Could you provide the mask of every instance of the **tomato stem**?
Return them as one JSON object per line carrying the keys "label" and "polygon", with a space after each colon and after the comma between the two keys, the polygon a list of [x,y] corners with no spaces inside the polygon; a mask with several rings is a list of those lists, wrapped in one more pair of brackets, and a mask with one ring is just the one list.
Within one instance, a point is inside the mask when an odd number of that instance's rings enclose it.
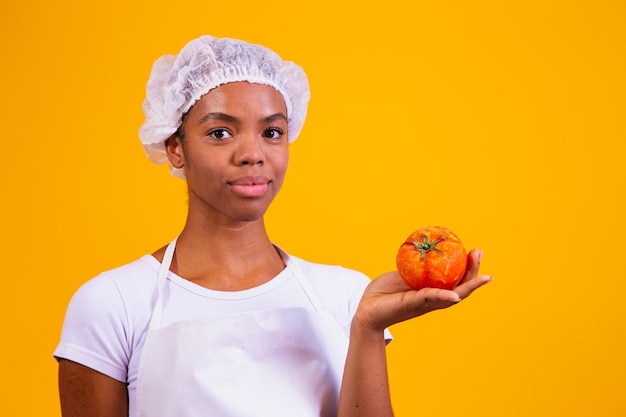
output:
{"label": "tomato stem", "polygon": [[415,249],[421,252],[421,258],[422,262],[425,259],[426,253],[432,251],[443,254],[443,252],[435,247],[439,243],[445,239],[442,235],[436,240],[431,242],[427,235],[423,234],[421,237],[423,241],[419,241],[411,239],[409,242],[414,245]]}

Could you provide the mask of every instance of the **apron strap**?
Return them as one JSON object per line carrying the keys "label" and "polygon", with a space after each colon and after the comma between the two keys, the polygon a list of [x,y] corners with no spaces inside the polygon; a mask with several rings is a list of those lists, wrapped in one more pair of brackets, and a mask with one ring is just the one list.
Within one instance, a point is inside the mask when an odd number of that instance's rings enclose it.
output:
{"label": "apron strap", "polygon": [[172,262],[177,240],[177,237],[166,248],[159,270],[157,281],[157,296],[150,322],[149,330],[160,328],[163,309],[163,290],[169,271]]}
{"label": "apron strap", "polygon": [[298,265],[299,259],[291,257],[289,257],[287,263],[287,267],[291,269],[299,283],[303,289],[309,300],[317,312],[329,319],[336,328],[340,330],[341,334],[345,335],[349,341],[349,337],[344,328],[339,323],[319,297],[317,293]]}
{"label": "apron strap", "polygon": [[325,305],[321,300],[307,278],[305,276],[298,264],[298,260],[290,256],[287,263],[287,267],[291,270],[304,291],[309,300],[314,307],[316,311],[320,313],[324,313],[328,309]]}

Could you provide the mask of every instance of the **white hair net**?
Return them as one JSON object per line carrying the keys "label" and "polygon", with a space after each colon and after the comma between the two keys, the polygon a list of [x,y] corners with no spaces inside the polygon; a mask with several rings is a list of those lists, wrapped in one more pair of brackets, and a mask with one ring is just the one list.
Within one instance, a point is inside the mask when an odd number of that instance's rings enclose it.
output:
{"label": "white hair net", "polygon": [[[146,118],[139,131],[139,137],[150,160],[159,164],[167,162],[164,143],[181,125],[183,116],[197,100],[212,89],[226,83],[244,81],[272,86],[283,96],[287,110],[289,143],[293,142],[299,135],[305,120],[310,93],[307,77],[302,68],[290,61],[283,61],[276,53],[265,47],[234,39],[203,36],[186,44],[177,56],[164,55],[154,63],[146,89],[146,98],[143,104],[143,108]],[[169,166],[174,176],[184,178],[182,170]]]}

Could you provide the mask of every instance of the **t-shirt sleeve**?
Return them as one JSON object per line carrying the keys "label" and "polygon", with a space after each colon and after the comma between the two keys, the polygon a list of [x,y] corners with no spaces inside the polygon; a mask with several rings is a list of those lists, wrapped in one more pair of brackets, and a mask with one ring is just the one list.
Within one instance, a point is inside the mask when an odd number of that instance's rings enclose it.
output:
{"label": "t-shirt sleeve", "polygon": [[63,325],[60,342],[54,353],[55,359],[66,359],[86,366],[122,382],[127,382],[127,373],[129,354],[129,349],[127,338],[128,320],[123,301],[118,288],[112,278],[106,274],[102,274],[97,277],[83,284],[72,298],[68,307]]}

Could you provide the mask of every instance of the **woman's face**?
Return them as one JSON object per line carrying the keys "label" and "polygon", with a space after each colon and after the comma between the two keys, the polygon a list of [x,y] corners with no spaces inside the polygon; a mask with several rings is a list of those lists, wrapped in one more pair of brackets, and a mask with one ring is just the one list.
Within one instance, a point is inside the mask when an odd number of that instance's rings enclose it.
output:
{"label": "woman's face", "polygon": [[194,104],[185,117],[182,127],[183,138],[170,138],[167,143],[168,156],[175,167],[184,169],[189,191],[189,205],[190,215],[196,214],[218,220],[253,221],[261,218],[281,187],[288,163],[287,114],[283,96],[271,86],[244,82],[227,83],[210,91]]}

